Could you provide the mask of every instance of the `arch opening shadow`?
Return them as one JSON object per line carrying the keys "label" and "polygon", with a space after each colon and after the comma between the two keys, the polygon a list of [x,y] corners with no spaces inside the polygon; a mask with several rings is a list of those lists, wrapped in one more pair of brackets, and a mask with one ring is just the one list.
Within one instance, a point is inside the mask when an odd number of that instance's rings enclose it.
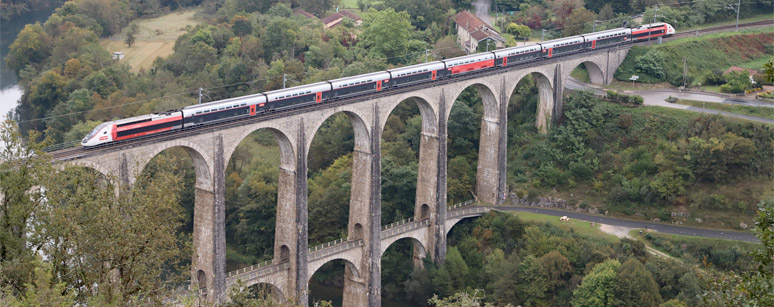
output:
{"label": "arch opening shadow", "polygon": [[399,102],[390,112],[383,124],[381,144],[381,173],[382,177],[381,194],[382,198],[381,217],[381,224],[385,225],[406,219],[414,216],[417,199],[425,198],[419,189],[421,179],[419,174],[421,150],[428,151],[428,138],[432,139],[437,133],[436,115],[428,102],[422,98],[416,97],[409,97]]}
{"label": "arch opening shadow", "polygon": [[225,194],[226,216],[226,245],[230,252],[227,256],[227,271],[233,270],[262,262],[269,259],[280,262],[290,259],[290,251],[288,246],[295,246],[294,240],[297,229],[295,225],[295,191],[293,183],[295,164],[295,154],[289,138],[282,132],[274,128],[260,128],[253,131],[246,131],[239,144],[233,149],[226,166],[226,189]]}
{"label": "arch opening shadow", "polygon": [[370,138],[365,122],[356,114],[346,111],[333,114],[320,123],[316,128],[308,150],[308,229],[310,246],[324,243],[350,236],[349,232],[354,225],[350,218],[350,213],[353,201],[368,199],[363,194],[366,190],[363,178],[367,178],[369,168],[363,166],[367,154],[370,150],[369,142]]}
{"label": "arch opening shadow", "polygon": [[272,306],[279,305],[285,302],[285,297],[279,288],[272,284],[268,283],[258,283],[248,287],[246,290],[249,291],[248,298],[256,299],[260,299],[264,301],[269,305],[266,306]]}
{"label": "arch opening shadow", "polygon": [[[391,302],[395,305],[417,306],[426,302],[426,298],[415,298],[416,301],[411,300],[412,296],[408,294],[406,281],[413,279],[412,274],[416,270],[422,268],[426,260],[426,248],[421,242],[412,237],[406,237],[393,242],[384,252],[381,259],[382,271],[381,269],[382,302]],[[423,274],[421,270],[415,274]]]}
{"label": "arch opening shadow", "polygon": [[341,258],[336,258],[325,263],[314,271],[309,277],[309,301],[310,305],[319,300],[328,300],[332,301],[334,306],[340,306],[342,305],[347,278],[360,278],[360,273],[355,265],[349,260]]}
{"label": "arch opening shadow", "polygon": [[603,72],[600,67],[596,63],[589,61],[584,61],[573,68],[569,76],[580,82],[596,84],[601,85],[605,85],[605,80]]}

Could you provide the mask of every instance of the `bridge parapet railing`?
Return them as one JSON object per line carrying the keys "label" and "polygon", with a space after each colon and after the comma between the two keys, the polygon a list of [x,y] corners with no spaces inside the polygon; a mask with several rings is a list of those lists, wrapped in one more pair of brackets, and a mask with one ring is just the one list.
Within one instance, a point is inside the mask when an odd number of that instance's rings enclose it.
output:
{"label": "bridge parapet railing", "polygon": [[455,204],[447,207],[447,211],[453,210],[458,208],[470,206],[475,204],[475,200],[469,200],[464,202]]}
{"label": "bridge parapet railing", "polygon": [[488,207],[473,207],[469,208],[459,209],[448,212],[447,217],[447,218],[451,218],[469,215],[476,214],[482,214],[491,211],[492,208]]}
{"label": "bridge parapet railing", "polygon": [[262,266],[252,266],[247,268],[239,273],[231,275],[226,278],[226,286],[229,287],[236,283],[239,280],[246,282],[260,277],[276,273],[277,272],[288,270],[290,267],[290,262],[286,261],[281,263],[275,264],[270,263]]}
{"label": "bridge parapet railing", "polygon": [[338,240],[322,244],[309,249],[309,261],[315,260],[334,254],[357,247],[361,247],[364,243],[362,239],[347,241],[343,239]]}
{"label": "bridge parapet railing", "polygon": [[430,223],[430,219],[424,219],[416,221],[412,218],[397,222],[386,225],[382,227],[381,238],[386,238],[394,235],[403,233],[414,230],[419,228],[428,226]]}

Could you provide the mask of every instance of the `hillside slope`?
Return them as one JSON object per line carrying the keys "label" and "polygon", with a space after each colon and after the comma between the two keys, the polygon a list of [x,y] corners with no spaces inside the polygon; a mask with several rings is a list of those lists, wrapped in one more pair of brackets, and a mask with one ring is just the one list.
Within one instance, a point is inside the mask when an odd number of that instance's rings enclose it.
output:
{"label": "hillside slope", "polygon": [[662,45],[642,46],[633,46],[626,58],[614,75],[617,80],[626,81],[634,74],[640,77],[638,81],[646,83],[669,82],[676,86],[682,84],[683,72],[683,59],[686,59],[689,79],[701,83],[701,76],[713,70],[724,70],[733,65],[740,65],[760,58],[771,57],[774,52],[774,29],[744,31],[737,35],[722,34],[705,36],[671,41]]}

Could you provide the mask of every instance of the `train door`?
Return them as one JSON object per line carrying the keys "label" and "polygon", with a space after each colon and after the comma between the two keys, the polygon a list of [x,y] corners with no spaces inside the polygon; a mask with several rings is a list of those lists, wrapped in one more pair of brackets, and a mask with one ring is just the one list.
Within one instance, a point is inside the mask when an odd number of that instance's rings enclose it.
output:
{"label": "train door", "polygon": [[317,92],[315,96],[315,101],[316,103],[320,103],[322,98],[322,92]]}
{"label": "train door", "polygon": [[551,58],[553,53],[553,48],[549,48],[548,51],[548,57]]}
{"label": "train door", "polygon": [[594,49],[596,48],[596,40],[593,40],[592,43],[591,48]]}
{"label": "train door", "polygon": [[250,108],[250,115],[253,116],[255,115],[256,111],[256,105],[251,105]]}
{"label": "train door", "polygon": [[381,91],[382,89],[382,80],[378,80],[376,83],[376,89],[377,91]]}

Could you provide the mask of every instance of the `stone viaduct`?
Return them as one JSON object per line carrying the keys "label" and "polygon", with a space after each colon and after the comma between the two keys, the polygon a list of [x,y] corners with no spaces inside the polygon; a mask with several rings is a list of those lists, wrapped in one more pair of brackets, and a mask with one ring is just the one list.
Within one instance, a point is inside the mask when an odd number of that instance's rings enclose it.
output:
{"label": "stone viaduct", "polygon": [[[196,171],[193,247],[191,274],[192,285],[206,290],[201,294],[209,301],[219,301],[234,278],[249,280],[249,272],[227,274],[225,270],[225,170],[227,163],[241,141],[254,131],[266,129],[273,134],[281,152],[279,174],[273,265],[264,268],[260,282],[269,283],[285,297],[293,297],[303,305],[308,301],[308,279],[324,262],[342,258],[346,261],[344,300],[346,306],[380,306],[381,256],[390,244],[401,238],[413,238],[416,259],[426,255],[441,263],[445,257],[447,232],[454,224],[446,204],[447,122],[455,100],[465,88],[474,87],[482,97],[483,111],[475,191],[480,202],[495,204],[506,191],[507,104],[518,82],[526,75],[534,75],[540,98],[535,125],[544,133],[562,113],[563,84],[574,68],[584,63],[594,84],[607,84],[628,52],[628,46],[560,57],[510,68],[481,73],[402,91],[398,90],[373,97],[360,98],[348,103],[331,105],[267,120],[244,120],[244,124],[222,129],[201,128],[199,133],[184,137],[164,137],[152,142],[133,143],[92,150],[59,159],[70,164],[93,168],[105,175],[115,176],[124,186],[132,186],[136,177],[153,157],[169,148],[181,147],[191,156]],[[350,120],[355,136],[347,241],[333,247],[340,248],[337,253],[324,255],[308,247],[307,160],[313,137],[326,119],[337,113],[344,113]],[[384,233],[381,223],[381,135],[391,111],[404,100],[414,101],[420,109],[422,124],[414,223],[417,228],[394,234]]]}

